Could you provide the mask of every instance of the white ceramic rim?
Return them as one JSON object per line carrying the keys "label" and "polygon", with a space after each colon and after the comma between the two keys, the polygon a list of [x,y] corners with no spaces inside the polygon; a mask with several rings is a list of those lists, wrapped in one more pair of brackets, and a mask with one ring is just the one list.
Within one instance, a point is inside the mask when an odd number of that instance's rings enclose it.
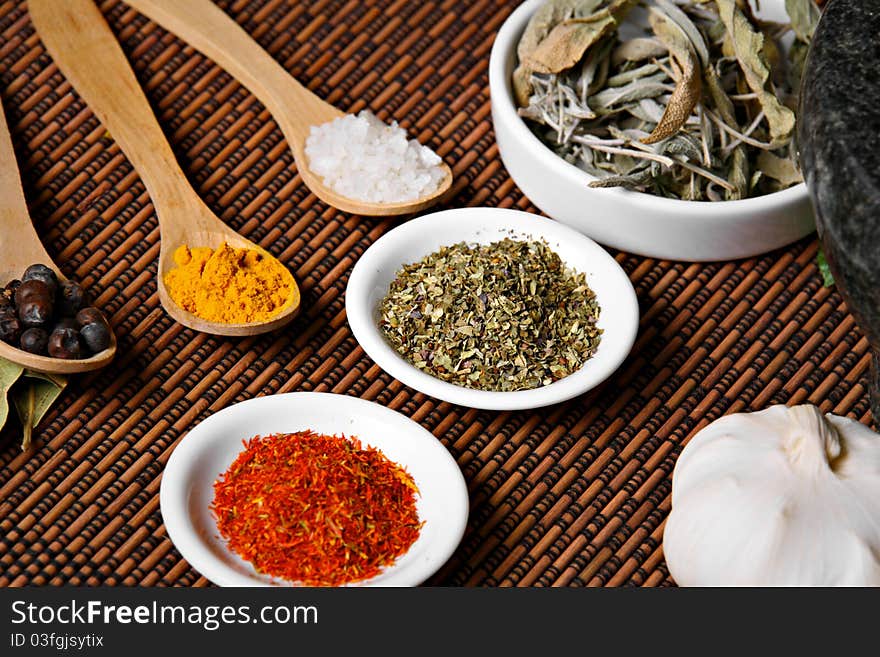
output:
{"label": "white ceramic rim", "polygon": [[[631,282],[616,260],[600,245],[575,229],[543,216],[517,210],[485,207],[472,207],[440,211],[417,218],[392,230],[371,245],[354,266],[346,290],[346,308],[348,320],[355,337],[367,354],[384,370],[408,386],[438,399],[468,407],[490,410],[516,410],[538,408],[569,400],[599,385],[619,368],[628,355],[635,341],[639,324],[638,300]],[[616,305],[623,320],[614,325],[616,342],[600,341],[599,351],[605,345],[616,345],[608,350],[601,361],[594,356],[577,372],[543,387],[528,390],[505,392],[474,390],[443,381],[420,370],[405,360],[388,344],[377,325],[377,309],[368,305],[372,290],[373,272],[379,270],[386,253],[414,240],[425,231],[448,225],[456,217],[477,226],[481,220],[493,229],[497,222],[520,234],[546,239],[549,244],[562,243],[577,245],[584,255],[597,263],[602,275],[617,284],[620,294],[613,301],[596,295],[601,309]],[[450,231],[446,243],[450,245],[471,238]],[[413,261],[430,254],[431,250],[417,255]],[[401,261],[394,265],[398,269],[406,263]],[[577,266],[563,258],[568,266]]]}
{"label": "white ceramic rim", "polygon": [[[574,184],[585,186],[596,178],[553,153],[527,126],[516,110],[513,98],[511,81],[505,70],[508,57],[515,51],[517,42],[532,14],[545,0],[526,0],[504,20],[491,49],[489,67],[489,84],[491,101],[499,115],[513,130],[517,139],[530,146],[539,166],[547,168],[548,174],[566,178]],[[618,188],[603,188],[595,191],[625,197],[626,202],[646,212],[665,204],[679,214],[697,216],[704,222],[729,223],[731,215],[739,215],[754,209],[785,203],[808,196],[806,184],[802,182],[784,190],[760,196],[742,199],[711,202],[712,212],[706,212],[707,202],[698,202],[669,198]]]}
{"label": "white ceramic rim", "polygon": [[[401,565],[407,554],[374,578],[352,583],[346,586],[361,587],[379,586],[394,587],[417,586],[439,569],[452,555],[463,538],[469,513],[469,501],[466,483],[460,469],[449,451],[426,429],[405,415],[374,402],[342,394],[307,392],[292,392],[250,399],[224,408],[202,421],[183,438],[172,453],[164,470],[160,490],[160,507],[164,525],[174,545],[190,565],[214,584],[231,587],[284,586],[289,584],[233,568],[215,554],[193,521],[189,507],[191,503],[192,471],[198,467],[197,459],[217,441],[216,433],[230,415],[276,405],[313,404],[317,401],[332,402],[339,411],[341,426],[345,417],[370,414],[410,441],[417,441],[420,457],[430,461],[433,486],[426,486],[426,477],[410,471],[421,494],[442,485],[443,489],[444,523],[449,530],[439,535],[427,547],[418,545],[426,533],[428,519],[419,539],[408,552],[418,551],[418,558]],[[386,439],[381,435],[357,435],[363,444],[377,447],[387,454]],[[233,560],[253,571],[252,566],[224,547],[225,553]],[[240,441],[252,437],[235,435],[223,439]],[[339,433],[351,434],[351,428],[340,426]],[[408,469],[411,464],[401,459],[394,459]],[[308,426],[308,418],[302,418],[303,430]],[[438,503],[439,495],[435,493],[433,503]]]}

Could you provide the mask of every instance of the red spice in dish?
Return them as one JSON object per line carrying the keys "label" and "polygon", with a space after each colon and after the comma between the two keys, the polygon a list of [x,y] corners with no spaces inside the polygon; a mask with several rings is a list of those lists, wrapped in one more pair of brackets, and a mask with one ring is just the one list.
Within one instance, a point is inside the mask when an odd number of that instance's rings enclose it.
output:
{"label": "red spice in dish", "polygon": [[373,577],[405,553],[418,537],[422,525],[415,510],[417,489],[410,475],[376,448],[363,448],[357,439],[304,432],[258,436],[243,442],[245,448],[214,484],[214,497],[211,507],[220,532],[232,551],[253,564],[260,573],[313,586],[335,586]]}

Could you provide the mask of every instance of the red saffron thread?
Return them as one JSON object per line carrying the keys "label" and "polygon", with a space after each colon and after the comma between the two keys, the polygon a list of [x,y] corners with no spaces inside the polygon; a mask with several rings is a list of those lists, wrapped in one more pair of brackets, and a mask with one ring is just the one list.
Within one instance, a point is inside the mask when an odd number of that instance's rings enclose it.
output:
{"label": "red saffron thread", "polygon": [[416,510],[417,487],[405,469],[374,448],[362,448],[359,439],[304,432],[258,436],[243,442],[245,448],[215,483],[211,510],[230,549],[267,575],[313,586],[333,586],[371,578],[404,554],[418,537],[422,524]]}

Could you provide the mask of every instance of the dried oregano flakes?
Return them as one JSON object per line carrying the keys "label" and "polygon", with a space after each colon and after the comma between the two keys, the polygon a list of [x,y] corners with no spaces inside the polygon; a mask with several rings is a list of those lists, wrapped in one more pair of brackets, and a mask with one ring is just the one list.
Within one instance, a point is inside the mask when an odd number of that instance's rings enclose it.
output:
{"label": "dried oregano flakes", "polygon": [[380,307],[380,329],[397,352],[416,367],[447,382],[474,389],[504,391],[531,389],[549,384],[575,372],[596,352],[602,332],[597,325],[600,309],[594,293],[587,284],[584,274],[571,270],[545,242],[506,239],[488,244],[470,244],[463,242],[438,250],[415,263],[404,266],[398,273]]}

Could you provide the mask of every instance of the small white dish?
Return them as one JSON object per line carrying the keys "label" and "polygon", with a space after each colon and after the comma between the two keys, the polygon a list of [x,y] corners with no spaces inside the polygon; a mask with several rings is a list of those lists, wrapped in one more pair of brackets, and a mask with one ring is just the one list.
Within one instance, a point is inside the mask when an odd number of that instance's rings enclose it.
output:
{"label": "small white dish", "polygon": [[242,441],[257,435],[294,432],[310,429],[319,433],[357,437],[363,445],[378,448],[390,459],[405,467],[418,487],[417,512],[424,525],[416,542],[391,566],[378,575],[349,586],[417,586],[433,574],[452,554],[461,540],[467,521],[469,505],[465,481],[455,461],[443,445],[429,432],[407,417],[373,402],[339,394],[298,392],[255,398],[228,407],[208,417],[188,433],[173,452],[164,471],[160,492],[160,503],[163,520],[171,540],[190,565],[215,584],[222,586],[264,586],[295,585],[256,572],[251,564],[230,551],[220,536],[209,506],[213,498],[213,484],[243,449]]}
{"label": "small white dish", "polygon": [[[530,17],[545,0],[526,0],[506,19],[496,37],[490,54],[489,79],[493,125],[501,158],[511,177],[529,199],[547,215],[573,227],[604,245],[650,257],[688,261],[728,260],[757,255],[790,244],[815,230],[813,211],[805,183],[772,194],[734,201],[711,202],[685,201],[617,188],[599,189],[587,187],[594,177],[559,157],[535,136],[517,112],[512,93],[511,75],[516,65],[516,47]],[[763,0],[755,14],[767,20],[788,21],[783,0]]]}
{"label": "small white dish", "polygon": [[[620,366],[630,351],[638,331],[639,313],[637,298],[629,278],[610,254],[588,237],[560,223],[538,215],[515,210],[481,207],[445,210],[422,216],[392,230],[369,247],[355,265],[346,288],[346,312],[354,335],[368,355],[384,370],[410,387],[444,401],[480,409],[511,410],[543,407],[573,398],[601,383]],[[596,295],[600,310],[598,325],[603,331],[597,352],[578,371],[546,386],[529,390],[506,392],[476,390],[443,381],[420,370],[401,357],[386,340],[379,327],[379,307],[397,273],[404,265],[416,262],[442,247],[462,242],[486,244],[506,238],[544,239],[568,266],[586,275],[587,282]]]}

